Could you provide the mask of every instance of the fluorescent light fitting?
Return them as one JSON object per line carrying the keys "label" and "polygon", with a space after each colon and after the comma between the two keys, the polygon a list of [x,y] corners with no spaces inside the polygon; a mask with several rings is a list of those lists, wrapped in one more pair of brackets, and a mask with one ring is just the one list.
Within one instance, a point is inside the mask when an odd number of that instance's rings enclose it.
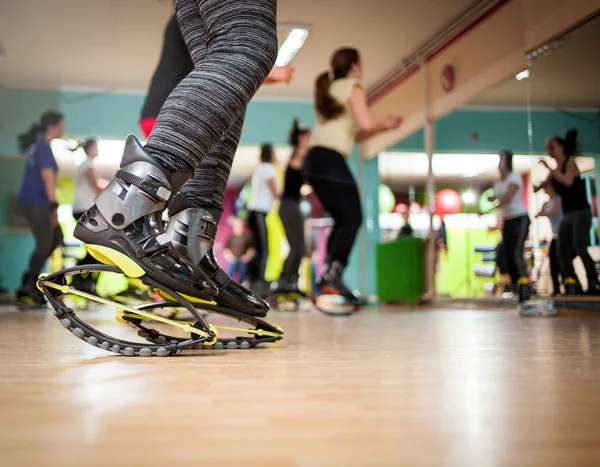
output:
{"label": "fluorescent light fitting", "polygon": [[285,66],[289,64],[303,45],[308,36],[309,32],[307,28],[293,28],[290,32],[279,50],[275,66]]}
{"label": "fluorescent light fitting", "polygon": [[523,80],[528,79],[530,75],[529,70],[525,70],[521,72],[517,74],[516,74],[515,78],[519,81]]}
{"label": "fluorescent light fitting", "polygon": [[529,64],[546,57],[554,52],[564,46],[566,42],[561,39],[557,39],[543,45],[532,51],[526,55],[526,59]]}

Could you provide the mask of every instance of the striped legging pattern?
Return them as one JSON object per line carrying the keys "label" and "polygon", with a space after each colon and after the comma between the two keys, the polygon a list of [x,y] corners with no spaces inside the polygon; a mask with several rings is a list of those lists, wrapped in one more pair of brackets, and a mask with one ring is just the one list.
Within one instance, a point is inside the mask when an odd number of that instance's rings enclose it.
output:
{"label": "striped legging pattern", "polygon": [[[146,144],[146,151],[153,156],[170,171],[195,169],[218,141],[225,136],[232,125],[242,118],[247,105],[267,76],[274,64],[277,54],[276,15],[276,0],[175,0],[176,13],[182,34],[194,63],[194,70],[180,82],[163,105],[155,126]],[[223,140],[224,144],[237,146],[237,129],[233,128],[230,137]]]}

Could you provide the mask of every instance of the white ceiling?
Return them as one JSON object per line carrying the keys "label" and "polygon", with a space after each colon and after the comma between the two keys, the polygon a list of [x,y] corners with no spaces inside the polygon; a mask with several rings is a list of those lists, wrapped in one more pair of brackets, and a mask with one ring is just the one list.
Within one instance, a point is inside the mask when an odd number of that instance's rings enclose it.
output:
{"label": "white ceiling", "polygon": [[[93,87],[107,90],[122,89],[145,90],[158,59],[164,26],[171,13],[171,0],[0,0],[0,40],[7,52],[0,59],[0,84],[34,88]],[[380,79],[403,59],[472,4],[473,0],[278,0],[278,22],[309,24],[312,32],[293,63],[296,73],[293,84],[268,87],[260,91],[264,96],[311,98],[315,75],[328,68],[328,60],[333,50],[341,46],[354,46],[361,50],[365,67],[365,81],[368,86]]]}
{"label": "white ceiling", "polygon": [[[561,38],[566,42],[562,47],[546,57],[534,62],[530,69],[530,79],[518,81],[512,77],[496,87],[489,90],[474,100],[471,104],[482,105],[525,106],[529,103],[534,106],[573,108],[600,108],[600,64],[598,48],[600,44],[600,16]],[[530,95],[528,100],[528,87]]]}

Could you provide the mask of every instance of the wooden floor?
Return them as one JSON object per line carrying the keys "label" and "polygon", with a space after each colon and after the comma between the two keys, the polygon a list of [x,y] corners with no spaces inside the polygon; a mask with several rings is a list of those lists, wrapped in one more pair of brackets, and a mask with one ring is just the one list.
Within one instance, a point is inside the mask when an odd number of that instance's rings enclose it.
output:
{"label": "wooden floor", "polygon": [[[580,313],[563,314],[557,318],[521,318],[512,310],[437,309],[412,311],[370,310],[349,318],[333,318],[311,311],[295,314],[273,313],[270,319],[285,328],[286,338],[278,347],[246,351],[211,351],[170,358],[128,358],[105,353],[74,338],[51,314],[0,312],[0,464],[9,467],[54,466],[268,466],[462,466],[600,466],[600,315]],[[126,334],[134,332],[114,322]]]}

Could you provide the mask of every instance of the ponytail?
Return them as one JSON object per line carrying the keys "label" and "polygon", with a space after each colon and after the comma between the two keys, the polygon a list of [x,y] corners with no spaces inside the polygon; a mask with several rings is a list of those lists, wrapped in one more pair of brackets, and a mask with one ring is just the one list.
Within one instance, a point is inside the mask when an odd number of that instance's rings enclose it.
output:
{"label": "ponytail", "polygon": [[564,138],[557,135],[552,138],[563,147],[565,155],[565,163],[570,159],[580,155],[582,153],[582,149],[578,135],[578,130],[574,128],[567,130]]}
{"label": "ponytail", "polygon": [[22,153],[26,152],[35,142],[39,134],[46,132],[51,125],[57,125],[65,117],[61,114],[54,111],[48,111],[41,116],[41,118],[32,124],[28,131],[22,134],[18,135],[18,144],[19,148]]}
{"label": "ponytail", "polygon": [[21,153],[25,153],[33,144],[36,141],[37,137],[41,132],[41,126],[39,121],[35,121],[32,125],[27,132],[18,135],[18,146]]}
{"label": "ponytail", "polygon": [[316,81],[316,92],[315,94],[316,108],[320,115],[327,120],[337,119],[344,111],[344,107],[329,93],[331,80],[328,72],[325,72],[318,77]]}
{"label": "ponytail", "polygon": [[582,153],[582,150],[578,135],[578,130],[574,128],[568,130],[565,136],[564,141],[565,154],[567,157],[567,159],[578,156]]}
{"label": "ponytail", "polygon": [[299,144],[299,138],[310,131],[307,127],[300,126],[298,118],[294,118],[290,132],[288,142],[292,147],[296,148]]}

